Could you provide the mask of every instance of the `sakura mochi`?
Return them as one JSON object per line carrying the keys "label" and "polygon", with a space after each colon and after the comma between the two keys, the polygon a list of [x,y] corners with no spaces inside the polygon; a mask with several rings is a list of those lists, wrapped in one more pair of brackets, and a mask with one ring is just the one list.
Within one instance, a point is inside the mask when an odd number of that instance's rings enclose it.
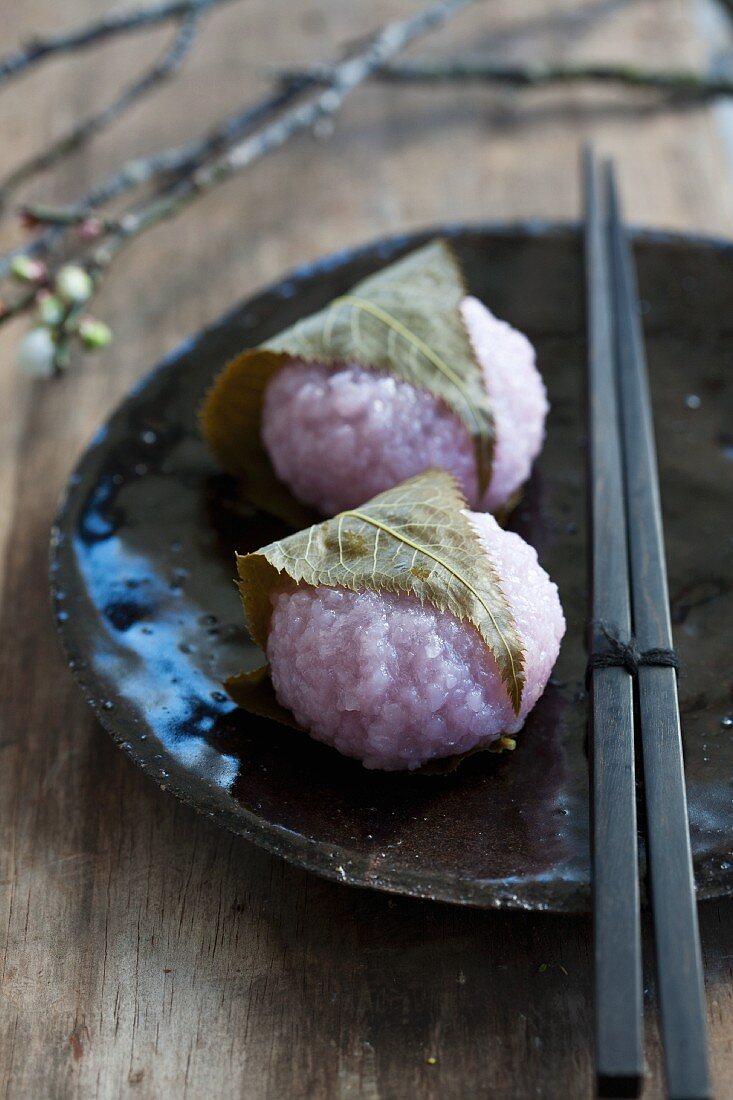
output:
{"label": "sakura mochi", "polygon": [[330,516],[429,468],[443,467],[455,476],[471,505],[494,512],[507,504],[529,476],[533,460],[542,448],[548,404],[544,383],[535,364],[535,350],[524,335],[496,317],[475,297],[465,297],[458,308],[480,367],[493,414],[495,436],[491,477],[487,488],[479,494],[476,457],[466,425],[439,397],[408,382],[352,363],[333,365],[295,360],[277,373],[266,390],[262,419],[262,440],[276,473],[299,500]]}
{"label": "sakura mochi", "polygon": [[[239,560],[240,585],[250,630],[266,652],[269,677],[276,704],[291,723],[371,769],[414,770],[429,762],[494,745],[513,747],[513,739],[545,688],[558,654],[565,624],[557,589],[538,562],[536,551],[515,534],[502,529],[491,514],[469,512],[448,475],[431,471],[379,496],[366,505]],[[240,677],[230,684],[233,697],[247,707],[250,677]]]}
{"label": "sakura mochi", "polygon": [[436,240],[376,273],[260,347],[246,352],[229,364],[217,380],[203,408],[203,428],[210,445],[225,466],[240,477],[252,502],[300,525],[314,515],[331,516],[430,468],[443,468],[455,477],[472,509],[499,512],[513,502],[543,444],[548,402],[532,345],[524,335],[492,314],[477,298],[467,295],[459,263],[446,241]]}
{"label": "sakura mochi", "polygon": [[266,650],[277,699],[316,740],[322,741],[369,767],[387,770],[414,769],[432,760],[491,745],[504,735],[517,733],[545,688],[558,654],[565,624],[556,586],[538,563],[536,552],[517,535],[501,529],[490,514],[467,513],[479,534],[483,548],[501,574],[503,592],[510,606],[525,653],[525,683],[519,713],[514,713],[496,663],[474,628],[409,596],[302,585],[286,586],[273,596],[273,612]]}

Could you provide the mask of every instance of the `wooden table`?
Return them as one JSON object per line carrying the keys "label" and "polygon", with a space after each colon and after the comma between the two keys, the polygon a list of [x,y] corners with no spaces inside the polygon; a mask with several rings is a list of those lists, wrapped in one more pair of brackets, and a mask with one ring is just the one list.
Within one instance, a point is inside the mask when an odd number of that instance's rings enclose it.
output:
{"label": "wooden table", "polygon": [[[139,242],[120,260],[97,305],[117,334],[110,353],[84,363],[59,384],[32,383],[13,370],[21,323],[2,330],[0,488],[2,728],[0,732],[0,1089],[5,1097],[235,1097],[502,1098],[590,1096],[592,1080],[590,922],[584,918],[466,911],[343,888],[301,872],[218,830],[160,791],[128,762],[92,721],[59,653],[46,597],[47,535],[57,496],[75,458],[128,387],[168,348],[246,293],[300,261],[371,236],[447,219],[576,216],[579,204],[576,147],[589,136],[619,160],[629,215],[636,222],[729,234],[733,231],[731,106],[658,112],[651,98],[605,88],[523,92],[474,88],[393,89],[374,86],[357,92],[328,142],[301,139]],[[413,0],[307,0],[241,0],[211,18],[182,76],[27,195],[67,200],[126,156],[186,137],[263,87],[263,63],[317,60],[386,17],[415,10]],[[719,29],[710,4],[691,0],[594,1],[578,13],[571,2],[494,0],[463,17],[425,49],[489,45],[503,57],[635,59],[651,65],[708,64]],[[113,92],[164,45],[167,30],[53,62],[7,87],[0,97],[3,169],[19,160]],[[701,906],[713,1059],[719,1098],[733,1095],[733,903]],[[82,23],[108,7],[107,0],[27,1],[4,10],[3,50],[32,31]],[[662,1096],[652,973],[648,975],[649,1098]],[[4,222],[1,245],[17,238],[15,227]]]}

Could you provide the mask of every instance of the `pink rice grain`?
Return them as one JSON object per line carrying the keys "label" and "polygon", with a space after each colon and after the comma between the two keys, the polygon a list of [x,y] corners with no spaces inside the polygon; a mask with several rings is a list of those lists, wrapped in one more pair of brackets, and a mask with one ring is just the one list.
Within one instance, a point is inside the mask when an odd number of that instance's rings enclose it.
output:
{"label": "pink rice grain", "polygon": [[502,530],[490,515],[468,513],[485,549],[500,576],[502,589],[511,607],[526,654],[525,684],[519,716],[514,713],[495,661],[474,628],[410,596],[368,592],[356,593],[340,588],[286,585],[275,594],[267,650],[276,697],[314,737],[369,767],[387,770],[414,769],[430,760],[464,752],[519,730],[545,687],[558,653],[565,626],[557,589],[539,565],[535,551],[516,534]]}
{"label": "pink rice grain", "polygon": [[493,511],[505,504],[529,477],[532,463],[541,450],[544,440],[545,422],[549,407],[545,386],[536,365],[535,350],[525,335],[495,316],[475,297],[468,297],[461,303],[461,311],[476,356],[483,369],[485,385],[492,404],[496,433],[491,481],[481,501],[481,510]]}

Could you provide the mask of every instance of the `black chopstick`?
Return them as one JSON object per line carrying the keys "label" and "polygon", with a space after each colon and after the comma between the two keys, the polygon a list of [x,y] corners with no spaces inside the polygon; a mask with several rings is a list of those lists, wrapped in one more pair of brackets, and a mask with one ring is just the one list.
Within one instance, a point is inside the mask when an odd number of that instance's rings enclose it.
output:
{"label": "black chopstick", "polygon": [[[643,1015],[634,746],[633,678],[625,667],[598,667],[590,670],[592,728],[591,735],[594,943],[596,1006],[596,1067],[598,1088],[601,1095],[637,1096],[643,1072]],[[626,641],[630,638],[631,616],[621,445],[618,424],[612,294],[606,192],[599,184],[599,172],[590,151],[584,153],[585,233],[588,345],[588,419],[589,437],[592,618],[589,634],[589,653],[603,653],[608,647],[607,633]]]}
{"label": "black chopstick", "polygon": [[[675,668],[640,665],[637,676],[638,718],[643,757],[649,885],[653,914],[658,987],[668,1092],[672,1100],[702,1100],[711,1096],[702,966],[689,834],[676,677]],[[622,224],[614,171],[609,163],[606,174],[617,336],[617,366],[622,422],[634,636],[640,652],[672,650],[673,643],[669,610],[664,543],[652,415],[632,253]]]}

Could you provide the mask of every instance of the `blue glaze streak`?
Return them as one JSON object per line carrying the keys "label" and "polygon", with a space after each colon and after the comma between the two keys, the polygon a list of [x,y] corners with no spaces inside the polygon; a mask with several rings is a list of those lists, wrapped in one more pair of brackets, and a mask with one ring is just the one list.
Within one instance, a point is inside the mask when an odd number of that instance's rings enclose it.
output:
{"label": "blue glaze streak", "polygon": [[216,728],[221,719],[237,708],[222,691],[216,667],[208,675],[201,666],[199,649],[205,642],[205,631],[198,619],[206,620],[209,609],[192,605],[190,598],[182,608],[179,587],[164,584],[146,555],[135,552],[114,534],[114,526],[109,519],[109,510],[114,504],[112,482],[107,478],[99,484],[87,503],[74,547],[83,579],[100,613],[111,645],[94,647],[90,663],[95,673],[110,687],[110,692],[138,712],[141,724],[154,729],[162,747],[184,767],[206,778],[211,785],[229,791],[238,776],[239,764],[237,758],[216,748]]}

